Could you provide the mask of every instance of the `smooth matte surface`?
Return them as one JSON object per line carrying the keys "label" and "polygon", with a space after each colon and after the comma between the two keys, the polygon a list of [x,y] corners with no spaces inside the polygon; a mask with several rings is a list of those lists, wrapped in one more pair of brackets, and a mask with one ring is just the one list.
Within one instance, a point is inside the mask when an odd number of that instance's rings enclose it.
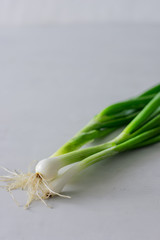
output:
{"label": "smooth matte surface", "polygon": [[160,23],[160,13],[159,15],[160,2],[157,0],[113,0],[76,0],[40,0],[42,1],[36,0],[0,0],[0,26],[24,26],[28,25],[32,26],[39,25],[50,25],[72,23],[72,24],[79,23],[95,23],[122,22],[129,23],[127,22],[142,23]]}
{"label": "smooth matte surface", "polygon": [[[11,169],[21,169],[25,172],[29,164],[35,159],[39,160],[51,154],[85,124],[95,114],[109,104],[135,95],[159,82],[160,70],[160,50],[159,46],[160,38],[160,27],[156,25],[100,25],[83,25],[46,28],[26,28],[0,29],[0,108],[1,112],[0,123],[0,164]],[[135,151],[122,154],[113,158],[107,162],[103,161],[87,169],[70,185],[64,191],[72,197],[70,200],[58,198],[49,200],[48,203],[53,206],[53,209],[46,208],[41,202],[34,202],[28,210],[17,207],[10,197],[8,193],[2,190],[0,192],[0,239],[7,240],[33,240],[38,239],[75,240],[103,240],[160,240],[160,169],[159,144],[153,146]],[[24,202],[24,194],[16,195],[17,199]],[[1,175],[5,173],[1,170]]]}

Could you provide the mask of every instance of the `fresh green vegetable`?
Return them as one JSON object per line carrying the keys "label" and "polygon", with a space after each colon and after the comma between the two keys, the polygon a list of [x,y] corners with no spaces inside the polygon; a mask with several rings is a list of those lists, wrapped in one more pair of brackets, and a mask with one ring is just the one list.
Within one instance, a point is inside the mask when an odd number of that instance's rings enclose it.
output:
{"label": "fresh green vegetable", "polygon": [[[77,150],[58,156],[53,156],[40,161],[36,166],[35,173],[27,173],[27,174],[8,171],[13,175],[11,176],[5,176],[0,179],[8,183],[6,187],[9,192],[14,189],[21,188],[28,192],[28,200],[26,206],[28,206],[33,200],[38,199],[43,201],[50,196],[56,195],[63,196],[60,193],[67,182],[80,171],[89,166],[110,156],[129,150],[149,145],[160,141],[160,93],[158,85],[147,92],[154,94],[149,100],[145,92],[144,95],[137,98],[139,103],[143,103],[143,109],[140,111],[137,106],[138,114],[136,113],[134,118],[117,137],[106,143],[92,147]],[[85,127],[86,131],[94,131],[98,129],[98,126],[103,126],[100,124],[111,124],[110,116],[114,115],[114,125],[118,120],[123,118],[122,115],[126,113],[126,117],[133,115],[135,110],[127,115],[125,110],[129,111],[133,110],[129,106],[127,101],[124,109],[124,104],[116,105],[109,107],[96,116],[92,122]],[[75,163],[66,171],[61,175],[57,172],[65,166]],[[130,104],[136,101],[134,100],[129,100]],[[120,117],[115,116],[115,111]],[[82,139],[80,137],[79,147]],[[99,121],[95,122],[98,117]],[[95,138],[94,132],[92,136]],[[158,93],[155,93],[156,89]],[[123,105],[123,108],[119,109]]]}
{"label": "fresh green vegetable", "polygon": [[152,119],[150,119],[151,114],[155,112],[160,105],[160,93],[158,93],[144,108],[128,125],[117,137],[110,141],[104,144],[93,147],[82,149],[57,157],[48,158],[40,161],[37,165],[36,168],[36,172],[39,173],[44,176],[45,179],[50,180],[51,180],[56,177],[59,169],[67,165],[83,159],[95,153],[109,148],[124,142],[135,137],[148,130],[150,130],[159,126],[160,126],[160,114],[156,116]]}

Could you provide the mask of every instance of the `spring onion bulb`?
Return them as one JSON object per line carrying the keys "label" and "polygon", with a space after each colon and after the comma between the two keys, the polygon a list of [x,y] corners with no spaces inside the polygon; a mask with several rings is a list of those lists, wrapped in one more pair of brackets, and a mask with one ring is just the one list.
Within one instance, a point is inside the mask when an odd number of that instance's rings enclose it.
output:
{"label": "spring onion bulb", "polygon": [[147,145],[158,142],[160,142],[160,127],[159,127],[141,134],[125,142],[118,145],[113,146],[109,148],[92,155],[79,162],[76,163],[67,170],[62,174],[57,176],[53,181],[48,181],[48,182],[44,180],[43,185],[44,185],[43,190],[41,188],[41,193],[40,191],[38,198],[36,191],[32,191],[32,194],[29,194],[29,197],[26,206],[28,207],[30,203],[34,200],[39,198],[39,199],[43,200],[48,198],[49,197],[57,195],[61,197],[67,197],[69,196],[61,195],[60,193],[68,182],[75,176],[84,169],[95,163],[108,158],[122,152]]}
{"label": "spring onion bulb", "polygon": [[[125,151],[155,143],[160,141],[160,113],[159,109],[160,105],[160,91],[156,90],[159,91],[151,97],[148,103],[143,104],[143,108],[134,118],[122,132],[115,138],[110,141],[103,144],[90,147],[69,152],[62,155],[56,156],[52,156],[48,158],[42,160],[36,165],[34,173],[30,172],[26,173],[12,172],[6,169],[12,176],[5,176],[1,177],[1,180],[7,182],[6,189],[11,193],[12,190],[20,188],[27,191],[28,195],[28,200],[26,206],[27,208],[33,200],[39,199],[45,203],[44,200],[51,196],[57,195],[59,196],[68,197],[60,194],[63,188],[73,176],[77,174],[82,170],[93,164],[106,158],[119,153]],[[65,166],[75,163],[66,171],[60,175],[59,170]],[[105,110],[105,114],[111,113],[115,113],[115,108],[118,113],[118,108],[114,106],[114,109]],[[148,92],[153,94],[153,89],[159,89],[155,87]],[[146,98],[146,96],[143,96],[138,99]],[[103,118],[108,115],[102,114]],[[94,128],[98,125],[94,123]],[[120,111],[121,115],[123,113]],[[101,121],[98,122],[101,124]],[[91,127],[87,127],[90,129]]]}
{"label": "spring onion bulb", "polygon": [[[49,193],[51,196],[54,195],[53,190],[57,192],[61,192],[66,184],[75,176],[81,171],[86,168],[95,163],[112,156],[124,151],[130,150],[136,148],[159,142],[160,142],[160,127],[153,130],[148,131],[132,139],[118,145],[116,145],[100,152],[92,155],[85,159],[75,164],[67,170],[61,175],[59,176],[54,180],[49,183],[49,187],[50,191]],[[153,138],[150,137],[154,136],[153,137]],[[149,140],[149,141],[146,140],[150,139]]]}

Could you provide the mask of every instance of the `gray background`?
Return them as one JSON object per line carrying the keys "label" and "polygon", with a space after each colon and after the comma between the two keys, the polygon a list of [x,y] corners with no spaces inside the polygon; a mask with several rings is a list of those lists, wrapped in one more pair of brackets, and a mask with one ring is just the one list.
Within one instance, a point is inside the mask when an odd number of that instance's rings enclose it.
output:
{"label": "gray background", "polygon": [[[1,28],[0,35],[0,108],[1,112],[0,123],[0,164],[11,169],[21,169],[26,172],[28,166],[34,159],[39,160],[51,154],[89,120],[95,114],[109,104],[135,95],[159,82],[160,68],[160,51],[159,47],[160,37],[160,25],[130,24],[89,24],[79,25],[45,27]],[[106,162],[99,163],[87,169],[70,184],[64,191],[72,197],[70,200],[58,198],[47,201],[54,209],[48,209],[40,202],[33,203],[30,209],[26,210],[17,207],[10,197],[8,193],[2,190],[0,192],[0,239],[7,240],[33,240],[37,239],[76,240],[82,239],[86,240],[95,239],[122,240],[160,240],[160,173],[159,144],[150,147],[119,155]],[[24,195],[20,193],[15,197],[23,203],[25,199]]]}
{"label": "gray background", "polygon": [[114,22],[122,22],[129,23],[127,22],[156,23],[160,23],[160,13],[159,15],[160,1],[158,0],[93,0],[13,0],[0,0],[0,26],[5,26],[44,25],[66,24],[89,23],[95,23],[99,22],[103,23]]}

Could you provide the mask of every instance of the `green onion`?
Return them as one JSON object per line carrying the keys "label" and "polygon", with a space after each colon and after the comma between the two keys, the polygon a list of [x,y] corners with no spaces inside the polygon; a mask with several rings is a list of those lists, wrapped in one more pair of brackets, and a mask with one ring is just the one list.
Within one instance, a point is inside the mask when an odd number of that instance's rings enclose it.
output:
{"label": "green onion", "polygon": [[[5,176],[1,177],[1,180],[7,182],[6,189],[10,192],[14,189],[21,188],[28,192],[28,200],[26,206],[27,208],[33,200],[41,199],[45,204],[44,200],[51,196],[57,195],[62,196],[60,193],[67,182],[75,175],[85,168],[97,162],[119,153],[133,149],[146,146],[160,141],[160,96],[159,85],[151,89],[135,100],[127,100],[125,107],[123,103],[119,105],[116,104],[109,107],[96,116],[92,122],[85,127],[84,140],[81,136],[84,130],[82,130],[81,134],[78,133],[76,140],[72,139],[71,143],[66,143],[73,147],[72,152],[69,152],[69,147],[68,153],[58,156],[54,156],[41,160],[36,166],[35,173],[22,173],[12,172],[8,170],[13,176]],[[77,146],[79,146],[87,140],[92,137],[93,139],[97,137],[98,124],[101,128],[105,121],[107,127],[116,128],[119,126],[118,121],[123,122],[123,115],[131,120],[130,116],[134,116],[133,120],[129,123],[119,135],[110,141],[103,144],[73,151],[75,142],[78,140]],[[129,109],[128,101],[131,103],[135,101],[141,103],[143,102],[143,109],[135,113],[131,106]],[[63,167],[74,163],[75,164],[62,174],[59,174],[59,170]],[[155,95],[150,98],[146,96],[147,92]],[[129,114],[122,112],[130,110]],[[65,144],[61,149],[66,149]],[[115,111],[119,116],[120,117],[115,116]],[[95,119],[101,119],[96,122]],[[112,126],[110,122],[114,123]],[[89,132],[88,138],[86,137]],[[106,134],[108,129],[106,128]],[[120,106],[122,107],[120,111]]]}
{"label": "green onion", "polygon": [[[149,116],[156,111],[156,110],[160,105],[160,93],[158,93],[144,108],[128,125],[117,137],[110,141],[104,144],[97,146],[84,149],[82,149],[57,157],[53,157],[46,159],[42,160],[37,164],[36,168],[36,172],[37,172],[44,176],[46,180],[51,180],[57,176],[58,171],[60,168],[77,161],[80,161],[85,158],[95,153],[114,146],[119,144],[140,134],[144,132],[160,125],[160,114],[152,119],[151,118],[148,122],[147,120],[151,117]],[[142,126],[145,122],[146,124]]]}

